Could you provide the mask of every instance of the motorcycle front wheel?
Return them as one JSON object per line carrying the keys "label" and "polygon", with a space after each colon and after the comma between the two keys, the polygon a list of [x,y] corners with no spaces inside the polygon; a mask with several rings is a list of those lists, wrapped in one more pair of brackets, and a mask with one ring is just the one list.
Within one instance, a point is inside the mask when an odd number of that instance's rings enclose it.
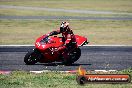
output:
{"label": "motorcycle front wheel", "polygon": [[35,51],[34,53],[34,50],[33,50],[31,51],[30,51],[26,54],[24,58],[24,62],[28,65],[33,65],[38,62],[38,58],[39,60],[38,55]]}

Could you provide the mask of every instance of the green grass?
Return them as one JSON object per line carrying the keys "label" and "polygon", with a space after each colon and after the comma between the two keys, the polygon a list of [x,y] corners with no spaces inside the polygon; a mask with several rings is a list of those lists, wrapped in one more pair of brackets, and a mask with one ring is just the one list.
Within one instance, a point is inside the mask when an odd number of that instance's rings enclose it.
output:
{"label": "green grass", "polygon": [[[132,45],[132,21],[112,21],[106,20],[102,21],[98,21],[80,20],[69,20],[71,28],[72,28],[75,34],[81,35],[87,37],[91,44],[119,44]],[[35,40],[40,36],[49,32],[57,29],[58,27],[59,29],[60,23],[62,21],[58,20],[0,20],[0,44],[34,44]]]}
{"label": "green grass", "polygon": [[[86,88],[104,88],[105,85],[105,88],[130,88],[132,87],[132,83],[124,84],[87,84],[83,86],[77,84],[76,79],[76,74],[61,73],[57,72],[50,72],[37,74],[21,71],[13,71],[11,74],[7,75],[0,75],[0,87],[3,88],[83,88],[81,87]],[[128,70],[124,70],[117,73],[127,74],[126,73],[131,75],[132,77],[132,73],[131,69],[126,69]]]}
{"label": "green grass", "polygon": [[38,7],[55,8],[67,9],[84,10],[89,10],[94,11],[92,10],[103,11],[114,11],[116,13],[120,12],[123,13],[129,13],[127,14],[92,14],[76,13],[59,12],[47,11],[33,10],[13,9],[0,8],[0,15],[9,15],[26,16],[87,16],[98,17],[96,16],[105,17],[103,16],[108,17],[126,16],[130,16],[132,15],[128,14],[132,12],[132,0],[83,0],[85,1],[79,0],[36,0],[38,1],[34,0],[30,1],[32,0],[2,0],[4,1],[0,1],[0,5],[7,5],[24,6],[33,6]]}
{"label": "green grass", "polygon": [[[106,20],[102,21],[93,21],[83,20],[85,21],[79,20],[69,20],[69,21],[73,30],[75,34],[80,34],[78,35],[86,36],[92,44],[119,44],[132,45],[132,21],[111,21]],[[0,44],[34,44],[35,39],[40,36],[49,32],[59,27],[61,21],[59,20],[0,20]],[[132,0],[82,0],[36,0],[2,0],[1,2],[0,0],[0,5],[7,5],[26,6],[31,6],[42,7],[55,8],[72,9],[91,10],[111,11],[120,12],[132,12]],[[129,15],[102,15],[84,14],[74,13],[56,12],[42,11],[26,10],[8,9],[4,9],[0,8],[0,15],[6,15],[25,16],[76,16],[99,17],[115,17],[120,16],[124,17]]]}
{"label": "green grass", "polygon": [[37,6],[41,7],[56,8],[72,9],[73,9],[94,10],[99,10],[118,11],[128,12],[132,12],[132,0],[82,0],[84,1],[80,0],[36,0],[38,1],[34,0],[4,0],[0,2],[1,5],[13,5],[28,6]]}
{"label": "green grass", "polygon": [[[94,14],[76,13],[60,12],[51,11],[39,10],[29,10],[23,9],[25,10],[21,9],[12,9],[0,8],[0,15],[9,15],[26,16],[87,16],[98,17],[96,16],[105,17],[103,16],[107,17],[111,17],[124,16],[122,17],[127,16],[132,16],[129,13],[130,12],[131,13],[132,12],[131,4],[132,2],[131,0],[118,0],[114,1],[114,3],[113,4],[113,0],[85,0],[85,3],[80,0],[72,0],[74,1],[68,0],[60,0],[62,1],[55,0],[51,1],[53,0],[47,1],[39,0],[35,1],[37,0],[32,0],[32,2],[27,0],[14,0],[10,1],[11,0],[7,1],[2,1],[1,0],[0,5],[8,5],[25,6],[33,6],[38,7],[55,8],[67,9],[71,9],[80,10],[78,9],[85,10],[89,10],[94,11],[92,10],[103,11],[115,11],[113,12],[117,13],[119,12],[119,14],[95,14],[93,13]],[[128,14],[121,14],[120,15],[120,11],[122,13],[128,12],[128,13]]]}

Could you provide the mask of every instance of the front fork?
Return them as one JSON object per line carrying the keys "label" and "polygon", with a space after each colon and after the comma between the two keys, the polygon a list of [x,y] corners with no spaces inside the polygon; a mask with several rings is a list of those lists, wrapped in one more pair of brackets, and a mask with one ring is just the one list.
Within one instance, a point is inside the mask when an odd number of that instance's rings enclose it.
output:
{"label": "front fork", "polygon": [[43,59],[43,55],[38,49],[34,48],[36,49],[33,49],[34,53],[38,54],[37,55],[37,61],[39,61],[42,57]]}

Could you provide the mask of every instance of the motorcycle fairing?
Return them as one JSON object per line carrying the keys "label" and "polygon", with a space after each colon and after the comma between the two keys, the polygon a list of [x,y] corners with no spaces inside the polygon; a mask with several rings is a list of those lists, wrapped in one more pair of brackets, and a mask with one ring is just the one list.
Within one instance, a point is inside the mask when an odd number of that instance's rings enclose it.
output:
{"label": "motorcycle fairing", "polygon": [[87,44],[88,42],[87,43],[87,38],[77,35],[75,35],[76,40],[77,44],[77,46],[82,46]]}
{"label": "motorcycle fairing", "polygon": [[[55,52],[51,50],[53,50],[53,48],[57,48],[65,43],[63,42],[61,37],[54,36],[48,37],[45,35],[40,37],[36,40],[35,45],[36,49],[38,49],[41,53],[42,51],[42,53],[45,58],[49,58],[48,59],[44,59],[41,61],[42,63],[45,62],[49,62],[58,61],[59,59],[59,52]],[[78,46],[82,46],[87,42],[87,38],[77,35],[75,35],[77,46],[78,48]]]}

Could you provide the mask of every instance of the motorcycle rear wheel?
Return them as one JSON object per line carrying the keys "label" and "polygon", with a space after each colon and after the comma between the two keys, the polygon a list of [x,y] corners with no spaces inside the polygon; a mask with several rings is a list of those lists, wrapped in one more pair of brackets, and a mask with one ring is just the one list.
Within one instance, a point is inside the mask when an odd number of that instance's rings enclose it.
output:
{"label": "motorcycle rear wheel", "polygon": [[81,55],[81,49],[79,48],[74,49],[72,52],[69,53],[69,58],[65,59],[64,59],[62,63],[65,65],[70,65],[79,59]]}
{"label": "motorcycle rear wheel", "polygon": [[31,51],[30,51],[26,54],[24,58],[24,62],[28,65],[33,65],[38,62],[38,58],[39,60],[38,55],[35,51],[34,53],[34,50],[33,50]]}

